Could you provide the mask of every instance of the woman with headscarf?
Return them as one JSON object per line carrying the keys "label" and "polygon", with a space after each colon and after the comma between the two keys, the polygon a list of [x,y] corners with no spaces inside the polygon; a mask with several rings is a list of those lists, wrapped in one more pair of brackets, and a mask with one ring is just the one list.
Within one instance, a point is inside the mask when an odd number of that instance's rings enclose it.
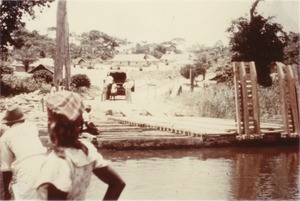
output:
{"label": "woman with headscarf", "polygon": [[78,139],[79,136],[82,130],[83,120],[82,113],[83,115],[84,107],[82,101],[78,94],[66,91],[62,91],[54,94],[47,99],[48,121],[48,126],[50,137],[54,147],[54,150],[48,155],[45,163],[42,167],[38,180],[36,184],[39,199],[50,200],[84,200],[87,188],[90,182],[91,176],[93,173],[102,181],[108,185],[108,187],[103,199],[106,200],[117,200],[126,185],[121,178],[108,164],[94,146],[88,141]]}

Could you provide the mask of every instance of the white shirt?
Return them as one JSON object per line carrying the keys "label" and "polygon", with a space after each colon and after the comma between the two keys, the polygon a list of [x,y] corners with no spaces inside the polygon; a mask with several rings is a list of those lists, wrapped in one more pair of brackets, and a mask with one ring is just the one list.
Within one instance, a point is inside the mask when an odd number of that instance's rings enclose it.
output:
{"label": "white shirt", "polygon": [[83,116],[84,123],[85,122],[89,122],[91,118],[91,114],[85,111],[84,111],[82,116]]}
{"label": "white shirt", "polygon": [[52,88],[51,86],[50,94],[52,94],[56,92],[57,91],[55,86],[53,86]]}
{"label": "white shirt", "polygon": [[[69,200],[84,200],[85,198],[87,188],[90,182],[91,177],[93,169],[104,167],[108,165],[107,161],[103,159],[102,155],[98,153],[97,149],[90,142],[85,140],[80,140],[88,149],[88,156],[80,149],[70,148],[63,148],[64,158],[58,157],[56,153],[52,152],[48,155],[46,161],[43,165],[40,174],[36,183],[37,188],[43,184],[50,183],[60,190],[68,193],[67,198]],[[40,199],[47,199],[46,193],[42,188],[38,192]]]}
{"label": "white shirt", "polygon": [[118,86],[117,85],[116,83],[113,83],[111,89],[111,93],[116,93],[117,91]]}
{"label": "white shirt", "polygon": [[133,87],[133,85],[131,81],[126,81],[123,85],[124,89],[129,90]]}
{"label": "white shirt", "polygon": [[19,164],[24,160],[32,156],[46,153],[47,149],[43,146],[39,137],[38,127],[34,124],[26,121],[23,123],[18,123],[14,124],[11,128],[7,129],[6,131],[0,139],[1,145],[0,150],[1,148],[1,171],[15,171],[17,172],[19,168]]}
{"label": "white shirt", "polygon": [[108,85],[108,84],[112,84],[114,80],[112,76],[107,76],[106,79],[105,83]]}
{"label": "white shirt", "polygon": [[1,161],[1,171],[13,171],[14,175],[15,175],[16,183],[12,184],[12,187],[14,194],[16,200],[33,200],[37,198],[37,194],[36,190],[34,186],[34,182],[37,177],[37,174],[45,158],[45,154],[47,150],[42,144],[39,137],[38,129],[35,124],[27,122],[22,123],[17,123],[7,130],[0,139]]}

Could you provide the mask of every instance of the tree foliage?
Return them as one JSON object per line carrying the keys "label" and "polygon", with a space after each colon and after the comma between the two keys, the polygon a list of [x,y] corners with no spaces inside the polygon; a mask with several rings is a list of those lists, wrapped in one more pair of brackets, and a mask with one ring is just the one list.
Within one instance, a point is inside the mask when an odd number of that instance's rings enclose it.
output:
{"label": "tree foliage", "polygon": [[250,20],[241,16],[239,19],[233,21],[231,25],[227,30],[230,34],[230,42],[231,50],[233,53],[232,61],[254,61],[255,63],[258,76],[258,82],[263,86],[270,86],[272,83],[270,76],[270,69],[269,65],[274,61],[283,61],[283,50],[286,44],[287,36],[280,24],[271,22],[273,17],[264,18],[263,16],[256,13],[255,10],[260,0],[256,0],[250,10]]}
{"label": "tree foliage", "polygon": [[116,52],[116,47],[117,47],[124,42],[124,41],[115,37],[110,36],[104,33],[97,30],[92,30],[92,31],[81,34],[78,38],[81,44],[81,49],[77,49],[73,44],[73,50],[81,54],[81,57],[89,59],[102,58],[100,59],[106,60],[113,57]]}
{"label": "tree foliage", "polygon": [[184,78],[189,79],[190,79],[190,72],[192,69],[193,76],[198,77],[200,75],[204,76],[203,77],[204,80],[205,78],[206,71],[205,67],[201,66],[201,64],[197,63],[195,64],[187,64],[183,66],[180,70],[180,73]]}
{"label": "tree foliage", "polygon": [[53,81],[53,74],[46,70],[40,70],[35,72],[34,71],[33,77],[37,82],[40,81],[45,81],[47,83],[52,83]]}
{"label": "tree foliage", "polygon": [[39,7],[40,9],[44,7],[49,7],[51,2],[55,0],[37,0],[39,1],[25,0],[20,1],[14,0],[2,0],[0,3],[0,14],[1,12],[0,21],[1,21],[0,26],[0,34],[1,42],[0,46],[2,54],[1,55],[1,59],[4,60],[6,59],[6,55],[8,46],[14,46],[21,49],[22,43],[14,39],[14,31],[18,30],[20,27],[24,27],[26,23],[22,22],[22,17],[26,14],[34,19],[35,17],[35,8]]}
{"label": "tree foliage", "polygon": [[75,74],[77,75],[73,75],[71,78],[71,85],[75,87],[76,88],[83,87],[87,87],[88,89],[91,85],[91,82],[89,78],[86,74]]}
{"label": "tree foliage", "polygon": [[19,47],[14,47],[12,51],[12,57],[16,60],[22,62],[25,67],[25,71],[27,72],[30,64],[37,60],[39,58],[49,57],[54,58],[55,52],[55,41],[47,36],[41,35],[36,31],[29,32],[24,28],[20,28],[15,32],[14,36],[14,40],[21,46]]}
{"label": "tree foliage", "polygon": [[287,46],[284,49],[284,63],[288,65],[296,64],[299,65],[299,53],[300,45],[299,36],[299,32],[298,34],[296,33],[290,32],[288,36]]}

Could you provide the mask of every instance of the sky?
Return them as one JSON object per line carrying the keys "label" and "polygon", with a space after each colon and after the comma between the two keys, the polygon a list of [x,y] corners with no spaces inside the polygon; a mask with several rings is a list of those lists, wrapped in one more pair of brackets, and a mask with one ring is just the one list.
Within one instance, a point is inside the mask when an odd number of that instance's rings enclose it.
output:
{"label": "sky", "polygon": [[[144,41],[158,43],[170,40],[177,37],[185,39],[187,43],[197,43],[202,45],[211,46],[220,40],[226,45],[228,44],[228,35],[225,30],[230,26],[231,21],[240,17],[249,17],[249,11],[254,0],[67,0],[67,7],[69,27],[70,31],[79,34],[93,30],[98,30],[112,36],[134,42],[140,42]],[[265,17],[271,16],[275,16],[274,22],[280,23],[287,32],[291,31],[299,33],[300,4],[300,0],[265,0],[258,4],[257,11]],[[38,30],[40,34],[45,34],[48,27],[56,27],[57,2],[53,2],[51,7],[38,14],[37,18],[33,20],[26,20],[28,30]]]}

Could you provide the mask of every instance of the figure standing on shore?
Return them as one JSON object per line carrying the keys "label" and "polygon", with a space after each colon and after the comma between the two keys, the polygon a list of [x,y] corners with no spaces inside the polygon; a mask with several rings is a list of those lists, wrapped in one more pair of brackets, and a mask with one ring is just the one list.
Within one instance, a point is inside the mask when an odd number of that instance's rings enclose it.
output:
{"label": "figure standing on shore", "polygon": [[82,101],[79,95],[75,93],[67,91],[62,91],[56,93],[48,98],[47,103],[48,116],[49,120],[48,125],[51,140],[54,145],[54,149],[47,157],[46,162],[43,166],[36,186],[38,190],[39,199],[50,200],[84,200],[87,188],[90,182],[91,176],[93,173],[102,181],[108,185],[104,199],[105,200],[117,200],[121,194],[125,186],[124,182],[118,174],[109,166],[107,161],[103,159],[102,155],[97,150],[88,140],[78,139],[81,132],[83,123],[83,118],[82,116],[84,109]]}
{"label": "figure standing on shore", "polygon": [[111,87],[110,99],[113,100],[115,100],[115,96],[117,95],[118,86],[113,80]]}
{"label": "figure standing on shore", "polygon": [[53,82],[51,85],[50,94],[52,94],[56,92],[57,90]]}
{"label": "figure standing on shore", "polygon": [[[10,127],[3,135],[0,139],[1,165],[1,170],[3,179],[4,195],[4,199],[12,199],[10,185],[11,184],[14,200],[33,200],[37,199],[37,192],[34,183],[38,171],[43,163],[47,150],[41,143],[37,126],[34,124],[26,121],[23,113],[18,106],[13,106],[7,109],[6,114],[2,121]],[[14,174],[15,181],[11,182]]]}
{"label": "figure standing on shore", "polygon": [[106,90],[107,88],[106,93],[107,93],[106,100],[110,100],[111,92],[112,85],[114,81],[113,77],[108,73],[106,78],[105,81],[107,87]]}
{"label": "figure standing on shore", "polygon": [[123,86],[125,90],[125,98],[128,103],[131,103],[132,101],[131,92],[133,85],[132,81],[131,81],[128,79],[126,79],[125,84],[124,82]]}

